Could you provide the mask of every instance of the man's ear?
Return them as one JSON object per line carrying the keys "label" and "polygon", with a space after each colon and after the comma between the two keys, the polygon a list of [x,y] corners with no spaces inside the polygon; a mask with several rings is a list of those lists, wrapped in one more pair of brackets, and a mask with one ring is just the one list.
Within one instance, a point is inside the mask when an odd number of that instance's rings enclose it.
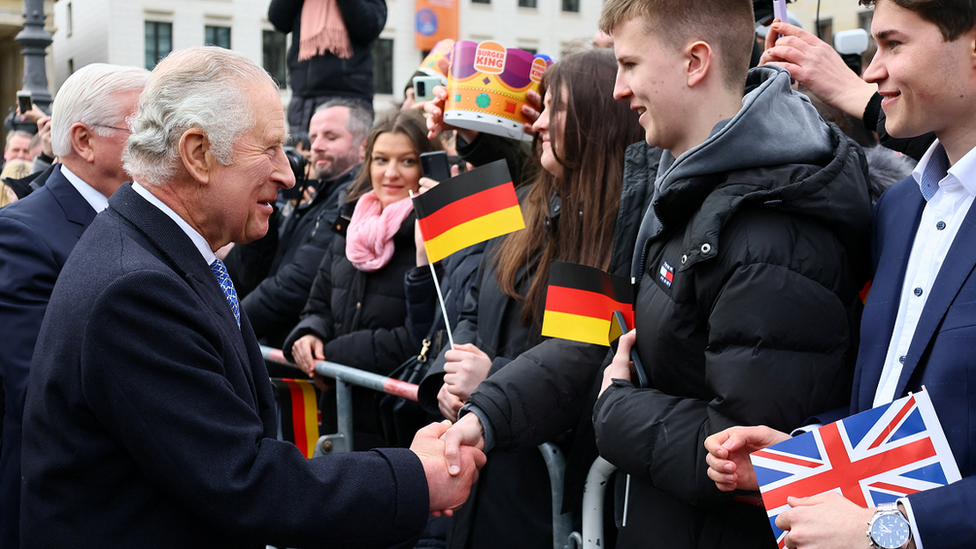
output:
{"label": "man's ear", "polygon": [[701,41],[696,41],[687,46],[686,50],[687,74],[687,86],[693,87],[703,81],[712,69],[715,59],[713,51],[707,42]]}
{"label": "man's ear", "polygon": [[210,143],[206,134],[201,128],[191,128],[181,136],[178,148],[183,165],[191,177],[200,184],[207,184],[210,180],[210,175],[214,167],[215,159],[210,150]]}
{"label": "man's ear", "polygon": [[365,161],[366,153],[366,146],[367,140],[364,139],[360,144],[359,147],[359,154],[360,162],[364,162]]}
{"label": "man's ear", "polygon": [[81,123],[76,123],[71,126],[69,130],[71,149],[87,162],[93,163],[95,159],[95,152],[92,137],[93,133],[91,129]]}

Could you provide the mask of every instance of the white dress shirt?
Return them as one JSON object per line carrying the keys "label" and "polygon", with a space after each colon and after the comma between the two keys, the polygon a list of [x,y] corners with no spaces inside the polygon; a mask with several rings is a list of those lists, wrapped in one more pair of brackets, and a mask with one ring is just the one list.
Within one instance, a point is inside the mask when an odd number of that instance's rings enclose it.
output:
{"label": "white dress shirt", "polygon": [[90,206],[98,213],[102,211],[108,207],[108,198],[92,187],[62,164],[60,168],[62,174],[69,182],[81,195]]}
{"label": "white dress shirt", "polygon": [[926,200],[907,266],[897,314],[882,373],[873,404],[877,406],[889,403],[896,397],[895,390],[916,328],[934,282],[957,233],[976,196],[976,148],[970,151],[952,167],[948,167],[948,161],[944,148],[937,140],[927,151],[912,174]]}

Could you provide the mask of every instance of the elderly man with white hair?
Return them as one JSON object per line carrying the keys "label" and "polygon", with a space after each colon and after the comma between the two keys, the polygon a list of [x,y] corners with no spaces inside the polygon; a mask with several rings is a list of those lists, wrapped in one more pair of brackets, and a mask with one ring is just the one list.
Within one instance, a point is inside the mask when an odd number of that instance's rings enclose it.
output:
{"label": "elderly man with white hair", "polygon": [[420,431],[410,449],[385,449],[306,459],[294,445],[276,440],[277,422],[272,391],[258,343],[223,265],[213,252],[229,242],[248,242],[264,235],[277,191],[295,184],[283,147],[286,137],[284,115],[276,86],[264,70],[246,57],[220,48],[194,48],[173,53],[156,66],[134,116],[124,164],[135,181],[122,187],[78,244],[55,287],[32,368],[25,416],[22,541],[26,547],[263,547],[267,544],[292,547],[410,547],[426,525],[427,512],[448,513],[464,501],[485,455],[470,448],[456,471],[449,471],[439,437],[448,427],[436,423]]}
{"label": "elderly man with white hair", "polygon": [[52,135],[54,151],[62,160],[49,171],[46,184],[30,195],[0,210],[0,321],[5,339],[0,358],[0,375],[6,397],[0,454],[0,547],[17,548],[20,501],[21,428],[28,375],[35,344],[55,281],[76,243],[98,212],[106,208],[110,197],[126,179],[121,157],[129,130],[125,119],[134,112],[138,98],[149,76],[146,70],[102,64],[91,64],[80,69],[63,83],[53,104]]}

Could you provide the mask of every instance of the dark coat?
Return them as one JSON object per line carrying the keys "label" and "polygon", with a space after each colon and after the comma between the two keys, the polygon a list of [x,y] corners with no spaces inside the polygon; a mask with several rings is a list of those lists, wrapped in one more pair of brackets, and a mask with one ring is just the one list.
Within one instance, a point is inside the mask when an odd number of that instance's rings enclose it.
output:
{"label": "dark coat", "polygon": [[335,234],[332,227],[339,213],[340,203],[345,191],[358,174],[358,170],[354,169],[333,181],[321,182],[314,198],[307,206],[298,208],[284,221],[274,258],[268,276],[242,300],[241,306],[248,314],[257,337],[273,347],[280,347],[285,338],[299,321],[301,312],[306,303],[319,266]]}
{"label": "dark coat", "polygon": [[5,398],[0,456],[0,538],[0,546],[11,549],[18,546],[19,536],[22,423],[31,361],[42,322],[54,285],[69,255],[88,226],[95,218],[96,212],[57,168],[49,176],[45,185],[31,195],[0,210],[0,322],[4,336],[3,350],[0,354],[0,370]]}
{"label": "dark coat", "polygon": [[[647,239],[641,258],[641,281],[635,305],[638,353],[650,379],[650,388],[640,389],[618,379],[598,400],[593,414],[599,453],[632,477],[627,527],[621,529],[617,547],[643,547],[649,538],[666,547],[775,547],[764,509],[732,501],[707,478],[703,438],[730,426],[763,424],[789,432],[814,411],[846,399],[852,371],[859,304],[858,293],[866,279],[867,237],[870,207],[863,170],[857,148],[832,125],[827,133],[834,151],[815,163],[739,169],[665,181],[652,206],[661,223],[661,231]],[[786,87],[783,74],[776,85]]]}
{"label": "dark coat", "polygon": [[25,417],[22,539],[25,547],[263,547],[267,544],[294,547],[410,547],[424,528],[429,504],[424,469],[415,454],[402,448],[306,459],[293,444],[275,440],[278,427],[272,390],[256,339],[243,312],[239,328],[216,279],[194,244],[172,220],[126,185],[113,196],[110,207],[94,221],[65,266],[52,296],[33,361]]}
{"label": "dark coat", "polygon": [[371,104],[374,93],[374,63],[372,52],[375,43],[385,25],[387,17],[387,7],[384,0],[337,0],[352,46],[353,54],[350,59],[341,59],[331,53],[321,54],[304,61],[298,61],[302,10],[305,0],[271,0],[268,10],[268,19],[279,32],[292,34],[290,47],[287,56],[290,86],[295,96],[306,98],[321,96],[331,96],[361,99]]}
{"label": "dark coat", "polygon": [[[321,262],[300,322],[288,336],[282,349],[291,361],[291,347],[296,340],[307,334],[314,334],[324,342],[326,360],[386,376],[419,350],[412,340],[405,325],[406,311],[403,279],[406,272],[417,263],[413,232],[416,217],[412,212],[404,221],[394,237],[394,255],[386,266],[374,273],[357,270],[345,256],[346,240],[344,235],[336,235]],[[379,433],[373,392],[367,389],[353,388],[355,429],[366,432]],[[322,422],[325,429],[335,425],[335,409],[334,391],[322,400]],[[354,204],[345,205],[351,215]]]}

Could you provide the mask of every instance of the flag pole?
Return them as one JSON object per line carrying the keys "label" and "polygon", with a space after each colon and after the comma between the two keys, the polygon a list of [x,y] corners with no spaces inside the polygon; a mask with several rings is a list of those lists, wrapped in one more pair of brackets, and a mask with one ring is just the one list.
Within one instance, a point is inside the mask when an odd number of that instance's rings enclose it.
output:
{"label": "flag pole", "polygon": [[[450,320],[447,313],[445,301],[440,286],[433,263],[428,258],[428,265],[430,269],[435,288],[445,325],[446,332],[448,337],[451,349],[454,349],[455,344],[454,343],[452,331],[450,325]],[[415,197],[413,190],[409,190],[408,192],[411,199]],[[423,243],[426,256],[426,239],[422,238]]]}

